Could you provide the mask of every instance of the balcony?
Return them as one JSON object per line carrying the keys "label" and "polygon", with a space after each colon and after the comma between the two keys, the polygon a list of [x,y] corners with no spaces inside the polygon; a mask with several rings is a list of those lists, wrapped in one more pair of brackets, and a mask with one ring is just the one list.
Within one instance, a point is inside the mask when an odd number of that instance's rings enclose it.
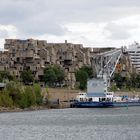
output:
{"label": "balcony", "polygon": [[64,60],[64,65],[65,65],[69,66],[73,64],[72,61],[73,60]]}
{"label": "balcony", "polygon": [[33,58],[34,56],[34,55],[33,51],[24,51],[26,52],[21,52],[17,55],[19,55],[19,57],[28,58]]}
{"label": "balcony", "polygon": [[38,69],[37,74],[40,76],[44,75],[44,71],[43,70],[39,70]]}

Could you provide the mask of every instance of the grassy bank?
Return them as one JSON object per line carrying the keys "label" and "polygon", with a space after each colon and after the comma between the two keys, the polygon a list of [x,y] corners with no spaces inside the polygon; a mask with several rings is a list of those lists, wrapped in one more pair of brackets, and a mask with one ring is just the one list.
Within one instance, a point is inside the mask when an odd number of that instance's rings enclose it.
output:
{"label": "grassy bank", "polygon": [[[65,108],[70,107],[70,100],[74,100],[79,92],[81,91],[79,90],[74,90],[66,88],[41,88],[39,84],[34,84],[31,86],[27,85],[29,86],[22,85],[21,83],[15,82],[9,82],[4,89],[0,91],[0,112],[11,112],[28,111],[44,109],[51,108]],[[132,90],[134,91],[117,91],[116,90],[115,95],[119,95],[121,96],[126,95],[132,97],[136,96],[136,95],[140,96],[140,92],[136,91]]]}
{"label": "grassy bank", "polygon": [[62,108],[69,107],[69,105],[68,101],[75,99],[77,94],[80,91],[78,90],[68,90],[68,88],[41,88],[39,84],[27,85],[26,86],[18,82],[8,82],[3,90],[0,91],[0,112],[15,112],[29,110],[37,110],[43,108]]}
{"label": "grassy bank", "polygon": [[0,92],[0,107],[3,108],[21,108],[19,109],[30,108],[32,106],[40,106],[42,105],[42,101],[43,97],[41,94],[41,88],[38,84],[34,84],[31,86],[27,86],[20,84],[22,83],[16,82],[9,82],[5,85],[7,86],[2,90]]}

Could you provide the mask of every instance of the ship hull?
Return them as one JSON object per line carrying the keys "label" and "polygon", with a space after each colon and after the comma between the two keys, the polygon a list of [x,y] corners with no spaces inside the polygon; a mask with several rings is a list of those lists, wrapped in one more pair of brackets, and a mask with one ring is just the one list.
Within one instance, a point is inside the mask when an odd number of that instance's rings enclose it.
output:
{"label": "ship hull", "polygon": [[134,101],[132,102],[73,102],[71,105],[71,107],[80,108],[95,108],[100,107],[98,108],[112,107],[125,107],[136,106],[140,106],[140,101]]}

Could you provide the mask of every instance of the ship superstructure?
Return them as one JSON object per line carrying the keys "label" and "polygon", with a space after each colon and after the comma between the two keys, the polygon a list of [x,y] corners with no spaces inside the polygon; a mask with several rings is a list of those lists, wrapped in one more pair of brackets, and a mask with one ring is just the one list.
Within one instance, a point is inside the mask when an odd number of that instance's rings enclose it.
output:
{"label": "ship superstructure", "polygon": [[98,54],[93,57],[92,64],[94,67],[94,72],[96,72],[96,78],[88,80],[87,85],[87,96],[90,100],[95,101],[113,101],[113,92],[108,92],[108,88],[110,87],[110,79],[113,74],[115,70],[116,65],[117,65],[122,54],[122,50],[120,49],[113,49],[113,50],[106,52]]}

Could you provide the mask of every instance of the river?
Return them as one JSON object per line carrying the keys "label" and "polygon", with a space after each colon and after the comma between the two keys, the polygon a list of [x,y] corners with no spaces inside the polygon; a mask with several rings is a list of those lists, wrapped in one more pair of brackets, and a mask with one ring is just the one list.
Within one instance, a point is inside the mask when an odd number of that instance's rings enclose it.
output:
{"label": "river", "polygon": [[0,113],[0,140],[140,140],[140,107],[131,107],[127,108],[126,107],[122,108],[96,108],[86,109],[88,108],[80,109],[76,108],[64,109],[58,109],[23,112],[5,113]]}

